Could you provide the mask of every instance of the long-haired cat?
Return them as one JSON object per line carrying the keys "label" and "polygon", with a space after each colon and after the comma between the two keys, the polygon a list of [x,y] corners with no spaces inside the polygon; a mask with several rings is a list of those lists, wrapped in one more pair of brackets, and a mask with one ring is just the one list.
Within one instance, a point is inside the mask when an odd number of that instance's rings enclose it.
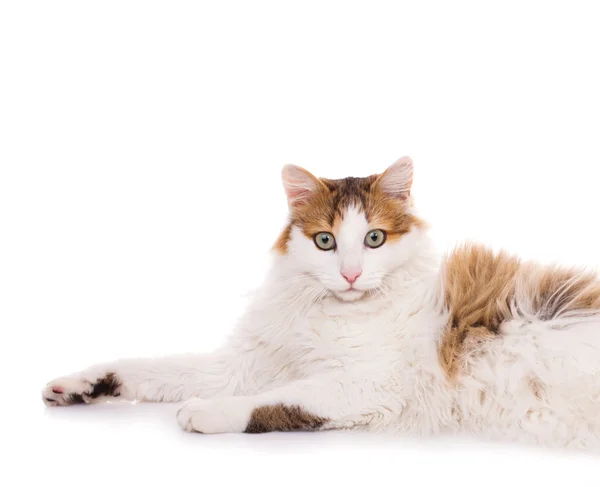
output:
{"label": "long-haired cat", "polygon": [[378,176],[333,180],[316,177],[298,166],[284,166],[282,176],[289,207],[289,221],[273,247],[274,263],[265,282],[234,333],[221,348],[210,354],[124,360],[103,364],[50,382],[43,391],[43,401],[50,406],[92,403],[116,397],[127,400],[183,402],[176,417],[184,430],[208,433],[346,429],[385,430],[415,435],[456,432],[556,446],[600,447],[600,282],[594,274],[528,262],[475,245],[463,245],[441,259],[434,253],[425,224],[415,211],[410,193],[414,167],[410,158],[402,158]]}

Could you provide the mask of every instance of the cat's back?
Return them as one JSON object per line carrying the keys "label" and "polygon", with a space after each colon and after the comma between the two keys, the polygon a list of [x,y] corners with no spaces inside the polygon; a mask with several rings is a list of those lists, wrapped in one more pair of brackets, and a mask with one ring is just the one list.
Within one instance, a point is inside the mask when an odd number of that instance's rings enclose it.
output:
{"label": "cat's back", "polygon": [[[446,259],[441,268],[442,307],[447,316],[447,321],[440,344],[440,355],[443,365],[452,376],[459,368],[466,353],[480,343],[514,334],[521,335],[538,333],[543,330],[561,331],[563,336],[592,333],[600,338],[600,281],[595,273],[584,270],[542,265],[534,262],[523,262],[516,257],[503,252],[495,252],[483,246],[470,244],[458,247]],[[585,326],[597,322],[597,327],[588,330]]]}
{"label": "cat's back", "polygon": [[600,427],[600,283],[596,274],[588,271],[521,261],[516,257],[479,246],[467,245],[459,248],[449,255],[442,268],[443,305],[447,318],[440,342],[440,362],[450,381],[458,385],[457,413],[467,428],[494,430],[503,437],[550,435],[549,442],[565,443],[576,427],[590,428],[589,438],[597,441]]}

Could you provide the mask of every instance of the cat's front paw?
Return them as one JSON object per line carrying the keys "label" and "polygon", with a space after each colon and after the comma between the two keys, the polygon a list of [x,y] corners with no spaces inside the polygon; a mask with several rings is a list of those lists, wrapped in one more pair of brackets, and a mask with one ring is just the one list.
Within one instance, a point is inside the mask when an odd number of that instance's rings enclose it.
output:
{"label": "cat's front paw", "polygon": [[216,398],[208,400],[202,399],[191,399],[183,403],[177,414],[177,418],[179,423],[184,430],[191,432],[196,432],[208,434],[221,433],[240,433],[245,431],[248,425],[253,408],[253,405],[249,402],[247,398],[239,397],[229,397],[225,398]]}
{"label": "cat's front paw", "polygon": [[107,396],[112,397],[118,397],[120,393],[121,382],[114,373],[102,373],[98,374],[91,373],[64,377],[56,379],[48,383],[42,391],[42,398],[44,403],[48,406],[67,406],[75,404],[86,404],[94,402],[96,399]]}

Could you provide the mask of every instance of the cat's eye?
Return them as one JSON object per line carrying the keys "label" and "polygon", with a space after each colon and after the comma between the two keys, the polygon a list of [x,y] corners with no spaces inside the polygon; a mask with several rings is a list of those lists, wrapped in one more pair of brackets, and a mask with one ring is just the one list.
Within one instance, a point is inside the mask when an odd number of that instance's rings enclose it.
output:
{"label": "cat's eye", "polygon": [[387,235],[385,231],[377,229],[378,230],[371,230],[365,237],[364,244],[371,248],[377,248],[381,246],[386,241]]}
{"label": "cat's eye", "polygon": [[334,249],[336,244],[334,236],[328,232],[320,232],[313,237],[315,243],[318,248],[322,250],[330,250]]}

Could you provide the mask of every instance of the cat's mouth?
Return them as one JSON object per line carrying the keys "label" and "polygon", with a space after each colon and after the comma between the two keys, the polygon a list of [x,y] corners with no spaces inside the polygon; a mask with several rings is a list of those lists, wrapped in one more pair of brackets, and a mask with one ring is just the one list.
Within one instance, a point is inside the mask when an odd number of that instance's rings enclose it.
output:
{"label": "cat's mouth", "polygon": [[365,293],[365,291],[357,289],[353,287],[347,289],[342,291],[334,291],[335,296],[342,301],[355,301],[361,298]]}

